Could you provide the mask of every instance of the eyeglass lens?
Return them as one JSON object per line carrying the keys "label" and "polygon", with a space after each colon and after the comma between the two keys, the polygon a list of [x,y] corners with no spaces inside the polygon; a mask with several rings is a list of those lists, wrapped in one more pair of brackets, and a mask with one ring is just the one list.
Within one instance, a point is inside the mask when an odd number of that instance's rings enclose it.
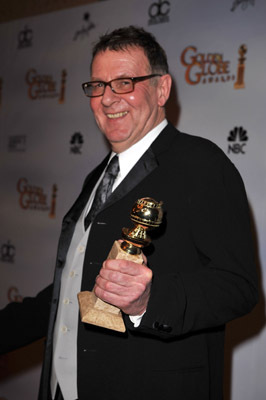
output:
{"label": "eyeglass lens", "polygon": [[108,83],[102,82],[96,82],[88,83],[84,85],[84,90],[87,96],[98,96],[103,95],[106,85],[109,85],[114,92],[119,94],[123,93],[127,93],[131,91],[133,91],[134,86],[132,81],[129,79],[121,79],[119,78]]}

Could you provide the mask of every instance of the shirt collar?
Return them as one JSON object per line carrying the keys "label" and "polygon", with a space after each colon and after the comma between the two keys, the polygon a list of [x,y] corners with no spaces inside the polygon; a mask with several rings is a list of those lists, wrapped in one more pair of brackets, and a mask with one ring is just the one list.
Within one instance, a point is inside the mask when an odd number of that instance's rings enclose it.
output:
{"label": "shirt collar", "polygon": [[[113,190],[114,190],[126,176],[128,173],[142,156],[165,127],[168,123],[166,119],[165,119],[149,132],[140,140],[129,148],[122,152],[118,154],[120,171],[115,182],[114,181]],[[112,152],[110,156],[110,161],[116,153]]]}

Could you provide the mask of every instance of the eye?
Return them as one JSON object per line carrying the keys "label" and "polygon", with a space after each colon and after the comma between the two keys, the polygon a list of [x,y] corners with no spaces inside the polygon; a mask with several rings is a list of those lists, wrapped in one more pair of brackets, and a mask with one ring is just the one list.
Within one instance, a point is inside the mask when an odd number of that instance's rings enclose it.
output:
{"label": "eye", "polygon": [[104,86],[103,82],[99,81],[95,82],[93,82],[89,85],[94,89],[101,88]]}
{"label": "eye", "polygon": [[130,85],[131,83],[131,81],[127,79],[121,81],[121,85],[126,86]]}
{"label": "eye", "polygon": [[120,79],[116,81],[114,81],[116,89],[123,90],[128,90],[126,89],[131,88],[132,83],[130,79]]}

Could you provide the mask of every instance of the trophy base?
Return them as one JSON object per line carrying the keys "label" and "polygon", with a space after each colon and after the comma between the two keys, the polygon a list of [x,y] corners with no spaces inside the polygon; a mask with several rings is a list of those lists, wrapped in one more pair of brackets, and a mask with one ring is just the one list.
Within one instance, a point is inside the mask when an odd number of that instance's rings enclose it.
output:
{"label": "trophy base", "polygon": [[78,294],[78,298],[80,310],[81,318],[82,322],[91,324],[120,332],[125,332],[126,330],[125,326],[120,309],[107,303],[96,297],[95,292],[84,291],[79,293]]}
{"label": "trophy base", "polygon": [[[126,330],[122,315],[120,309],[99,299],[93,292],[85,291],[78,293],[78,298],[81,317],[82,322],[91,324],[113,330],[120,332],[125,332]],[[109,254],[107,259],[124,259],[135,262],[142,265],[143,261],[141,254],[137,255],[129,254],[122,250],[118,241],[115,241]]]}

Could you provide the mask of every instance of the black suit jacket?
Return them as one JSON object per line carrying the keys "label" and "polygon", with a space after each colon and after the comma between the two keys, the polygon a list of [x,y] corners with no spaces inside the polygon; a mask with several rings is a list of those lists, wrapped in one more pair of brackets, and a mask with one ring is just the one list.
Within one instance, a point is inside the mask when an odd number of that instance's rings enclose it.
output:
{"label": "black suit jacket", "polygon": [[[250,311],[257,302],[257,286],[247,201],[242,181],[236,169],[220,149],[210,141],[178,132],[169,124],[163,131],[109,198],[93,223],[87,245],[83,271],[82,290],[92,290],[96,276],[114,241],[121,237],[121,228],[130,226],[129,213],[136,199],[147,196],[163,201],[164,215],[163,224],[151,234],[153,240],[151,245],[144,250],[153,273],[152,291],[147,310],[139,327],[135,329],[128,316],[124,316],[127,328],[124,334],[81,323],[78,330],[78,385],[79,399],[110,400],[152,399],[213,400],[222,399],[224,327],[225,323]],[[78,219],[92,190],[107,162],[108,156],[87,178],[80,196],[64,219],[58,250],[57,264],[55,274],[40,395],[40,400],[49,399],[50,370],[52,353],[52,339],[60,288],[60,279],[68,248]],[[49,288],[43,297],[48,299]]]}

